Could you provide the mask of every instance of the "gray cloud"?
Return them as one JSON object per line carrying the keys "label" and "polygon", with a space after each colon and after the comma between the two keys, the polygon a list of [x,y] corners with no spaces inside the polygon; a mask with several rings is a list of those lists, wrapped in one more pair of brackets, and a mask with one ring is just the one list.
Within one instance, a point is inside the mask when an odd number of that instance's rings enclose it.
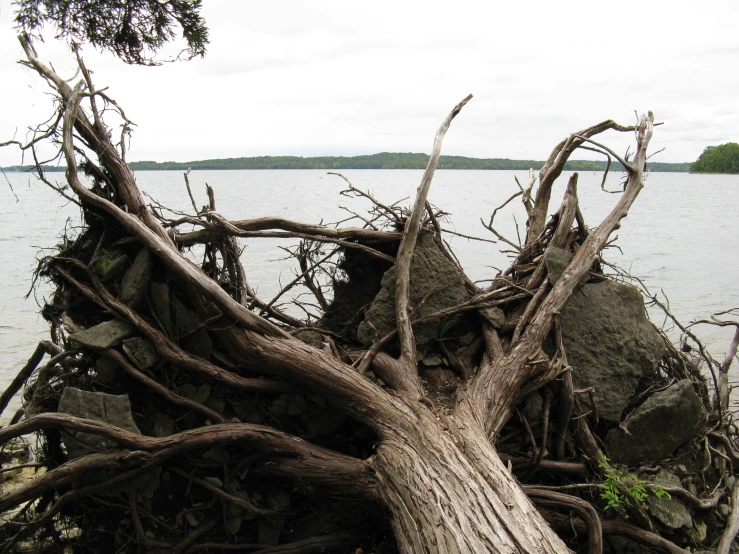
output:
{"label": "gray cloud", "polygon": [[[668,146],[660,161],[692,161],[710,142],[736,140],[739,75],[732,71],[739,57],[736,23],[722,14],[734,13],[734,0],[716,0],[709,9],[698,11],[689,3],[625,0],[618,11],[606,13],[590,1],[573,0],[563,12],[560,4],[542,0],[500,4],[459,0],[452,11],[445,2],[376,0],[370,4],[317,0],[294,3],[210,0],[203,5],[213,40],[206,59],[154,68],[132,68],[86,47],[84,54],[98,85],[106,85],[138,125],[130,153],[131,159],[191,160],[200,158],[274,154],[319,155],[366,153],[380,151],[429,151],[436,127],[451,107],[470,91],[476,96],[456,120],[445,141],[444,151],[458,155],[542,159],[566,135],[609,117],[626,124],[634,122],[634,112],[652,109],[665,124],[655,133],[655,147]],[[47,86],[14,62],[21,54],[12,32],[12,8],[6,3],[0,11],[0,80],[4,83],[0,141],[49,112]],[[72,60],[65,46],[50,39],[39,47],[40,55],[71,77]],[[622,152],[632,137],[610,134],[603,138]],[[17,163],[17,154],[0,149],[0,164]],[[636,24],[632,14],[638,12],[644,24]]]}

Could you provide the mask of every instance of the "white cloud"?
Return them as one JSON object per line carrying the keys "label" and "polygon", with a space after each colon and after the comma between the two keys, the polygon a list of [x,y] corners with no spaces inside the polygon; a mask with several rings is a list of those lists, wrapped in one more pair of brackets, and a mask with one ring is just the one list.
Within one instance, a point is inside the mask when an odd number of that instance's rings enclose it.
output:
{"label": "white cloud", "polygon": [[[666,124],[655,134],[654,145],[668,147],[656,160],[692,162],[709,142],[739,140],[736,135],[739,43],[735,0],[703,2],[700,6],[681,1],[621,2],[616,10],[591,1],[506,3],[411,1],[340,2],[324,0],[280,2],[205,0],[204,13],[210,27],[212,43],[205,59],[153,68],[131,67],[87,47],[84,55],[99,85],[106,85],[137,124],[130,159],[181,160],[268,154],[322,155],[401,151],[429,151],[436,127],[451,107],[470,91],[476,96],[455,122],[443,146],[446,153],[482,157],[545,158],[552,147],[567,134],[607,118],[633,123],[635,111],[653,110]],[[46,85],[13,62],[22,56],[12,30],[12,5],[6,1],[0,5],[0,81],[4,82],[0,99],[0,141],[50,112]],[[51,39],[39,47],[40,55],[71,77],[72,59],[65,47]],[[608,136],[615,150],[624,151],[629,137]],[[16,153],[1,149],[0,164],[18,163]]]}

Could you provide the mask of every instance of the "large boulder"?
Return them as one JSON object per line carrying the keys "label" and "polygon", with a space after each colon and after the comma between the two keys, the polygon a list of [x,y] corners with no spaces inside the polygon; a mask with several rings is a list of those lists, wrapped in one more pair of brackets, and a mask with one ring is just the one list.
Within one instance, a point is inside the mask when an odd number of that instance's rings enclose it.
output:
{"label": "large boulder", "polygon": [[641,378],[654,374],[659,359],[664,355],[666,347],[662,338],[647,319],[641,293],[634,286],[608,281],[586,285],[575,291],[561,313],[562,332],[568,360],[573,369],[573,381],[577,388],[593,387],[599,416],[612,421],[619,421],[624,409],[633,395]]}
{"label": "large boulder", "polygon": [[675,450],[695,436],[706,422],[706,416],[701,400],[694,390],[690,379],[685,379],[660,392],[654,394],[635,410],[619,428],[612,429],[606,436],[606,446],[610,457],[615,461],[631,465],[640,462],[660,460],[671,456]]}
{"label": "large boulder", "polygon": [[[426,298],[425,303],[413,314],[415,319],[458,305],[468,300],[470,296],[465,286],[464,279],[456,266],[444,256],[435,243],[430,232],[421,232],[413,253],[410,270],[410,305],[415,308]],[[383,276],[381,289],[372,303],[358,329],[358,339],[365,344],[370,344],[396,328],[395,292],[396,284],[396,269],[394,265]],[[440,331],[457,321],[453,320],[432,322],[414,328],[417,345],[421,346],[438,335]]]}

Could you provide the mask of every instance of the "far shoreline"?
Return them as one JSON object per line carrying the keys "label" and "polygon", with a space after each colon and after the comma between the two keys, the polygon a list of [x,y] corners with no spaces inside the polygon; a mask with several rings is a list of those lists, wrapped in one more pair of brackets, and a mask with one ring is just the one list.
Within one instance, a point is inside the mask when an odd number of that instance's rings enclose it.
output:
{"label": "far shoreline", "polygon": [[[319,156],[311,157],[289,156],[267,156],[211,159],[182,162],[167,161],[161,162],[147,160],[128,163],[133,171],[164,171],[171,170],[180,171],[193,170],[287,170],[296,169],[339,170],[416,169],[425,170],[429,155],[422,153],[395,153],[383,152],[378,154],[354,156]],[[544,166],[546,162],[542,160],[519,160],[503,158],[476,158],[448,155],[441,155],[436,169],[500,171],[528,171],[531,167],[537,170]],[[569,160],[564,167],[564,171],[590,171],[621,170],[619,163],[602,160]],[[674,163],[662,162],[653,162],[648,164],[648,170],[656,172],[674,172],[685,173],[689,172],[691,163],[687,162]],[[5,172],[26,172],[35,170],[33,165],[5,167]],[[41,170],[51,172],[66,171],[66,167],[43,165]]]}

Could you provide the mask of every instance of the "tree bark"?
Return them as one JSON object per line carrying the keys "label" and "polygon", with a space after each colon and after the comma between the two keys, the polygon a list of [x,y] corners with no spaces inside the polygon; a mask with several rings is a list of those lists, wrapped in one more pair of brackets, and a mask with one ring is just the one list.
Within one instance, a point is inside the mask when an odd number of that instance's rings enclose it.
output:
{"label": "tree bark", "polygon": [[398,420],[396,427],[385,435],[372,460],[378,483],[378,492],[392,513],[392,522],[401,552],[408,553],[434,552],[456,554],[490,553],[494,554],[527,553],[556,553],[567,554],[569,550],[543,519],[504,465],[482,429],[475,423],[471,414],[440,419],[424,406],[415,410],[414,417],[402,422]]}

